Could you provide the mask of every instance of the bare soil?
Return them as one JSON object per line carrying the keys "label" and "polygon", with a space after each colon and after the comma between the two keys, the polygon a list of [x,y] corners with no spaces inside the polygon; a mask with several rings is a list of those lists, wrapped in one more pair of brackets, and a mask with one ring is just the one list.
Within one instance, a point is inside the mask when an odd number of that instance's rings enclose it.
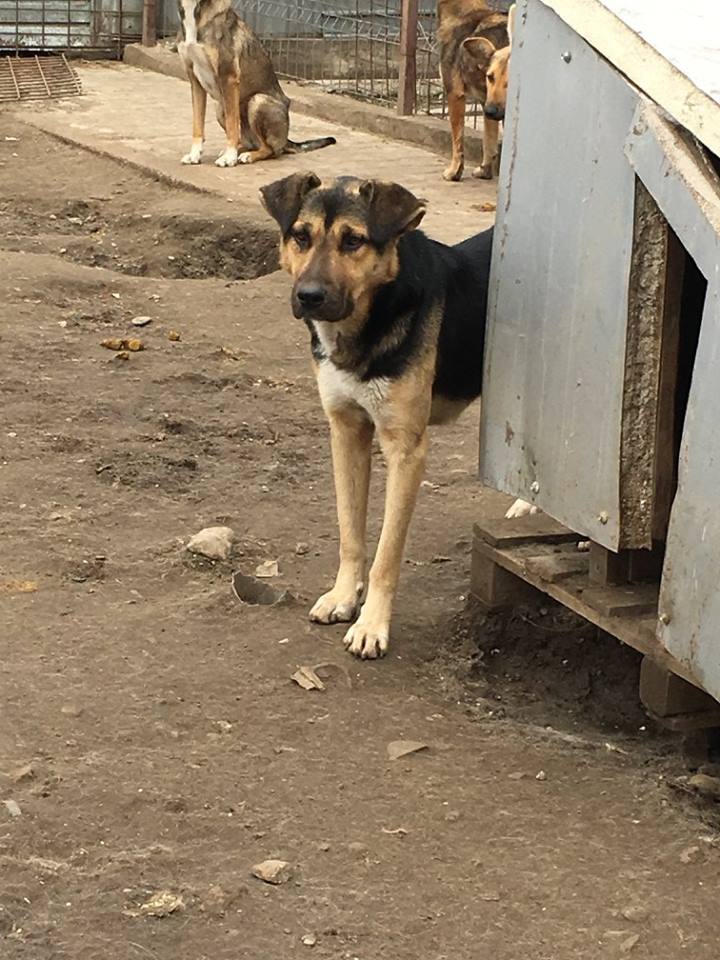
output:
{"label": "bare soil", "polygon": [[[614,957],[716,960],[720,925],[716,904],[720,859],[717,809],[689,798],[679,742],[654,729],[637,703],[638,658],[553,606],[488,620],[467,599],[471,524],[484,514],[500,515],[506,499],[477,485],[477,409],[436,437],[407,552],[390,656],[381,663],[355,663],[341,648],[343,628],[309,625],[306,610],[332,578],[337,546],[326,427],[316,398],[304,329],[289,316],[287,279],[275,272],[274,236],[221,199],[164,185],[116,163],[50,140],[3,112],[0,140],[0,531],[0,939],[2,960],[276,960],[305,955],[334,960],[561,960]],[[265,560],[278,560],[280,575],[271,583],[290,595],[277,606],[242,605],[229,588],[233,570],[251,573]],[[232,525],[238,538],[231,560],[216,563],[192,557],[183,547],[197,529],[218,523]],[[271,857],[291,864],[291,879],[274,887],[252,876],[252,866]],[[289,679],[300,665],[322,665],[326,690],[306,692]],[[146,349],[122,359],[100,345],[103,338],[140,336]],[[428,749],[391,762],[386,747],[394,740],[420,740]],[[379,527],[382,466],[377,457],[370,536]],[[132,327],[137,315],[151,315],[149,326]]]}

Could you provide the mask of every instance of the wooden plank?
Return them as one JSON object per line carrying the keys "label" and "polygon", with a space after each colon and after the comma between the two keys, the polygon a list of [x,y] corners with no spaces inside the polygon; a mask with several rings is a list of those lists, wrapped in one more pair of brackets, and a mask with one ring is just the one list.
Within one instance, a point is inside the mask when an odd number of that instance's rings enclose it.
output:
{"label": "wooden plank", "polygon": [[644,617],[657,614],[659,588],[659,584],[636,584],[624,586],[591,586],[583,591],[583,600],[604,616],[610,618]]}
{"label": "wooden plank", "polygon": [[629,582],[629,560],[627,551],[621,551],[617,554],[591,541],[589,553],[589,578],[592,582],[604,585],[615,585]]}
{"label": "wooden plank", "polygon": [[588,554],[577,552],[564,552],[559,554],[554,554],[527,558],[524,562],[524,568],[526,572],[546,583],[556,583],[574,576],[587,576],[589,564]]}
{"label": "wooden plank", "polygon": [[640,697],[645,707],[657,718],[664,720],[673,716],[683,715],[683,729],[690,729],[691,715],[695,715],[695,727],[711,718],[720,725],[720,704],[699,688],[656,663],[652,658],[645,656],[641,664],[640,683]]}
{"label": "wooden plank", "polygon": [[661,343],[663,308],[667,267],[668,226],[657,204],[640,180],[635,181],[634,223],[629,283],[621,432],[620,469],[620,548],[650,548],[652,544],[653,504],[655,480],[657,421],[661,358]]}
{"label": "wooden plank", "polygon": [[681,305],[686,256],[685,251],[675,233],[669,229],[668,233],[658,393],[658,410],[656,422],[652,535],[654,541],[666,541],[670,512],[677,485],[677,471],[679,447],[679,431],[677,427],[676,393],[678,377]]}
{"label": "wooden plank", "polygon": [[[556,600],[575,613],[642,653],[650,656],[662,666],[699,687],[700,685],[690,672],[687,666],[667,652],[657,638],[657,596],[655,592],[654,607],[650,612],[638,612],[652,606],[652,597],[648,598],[648,585],[632,587],[591,587],[585,575],[571,576],[561,581],[545,581],[536,573],[526,567],[527,557],[522,555],[522,547],[497,548],[476,536],[473,554],[473,568],[480,557],[490,561]],[[634,614],[624,591],[638,591]],[[549,544],[547,553],[552,555],[553,547]],[[622,616],[617,613],[618,609],[623,611]]]}
{"label": "wooden plank", "polygon": [[471,592],[475,599],[488,611],[496,611],[508,609],[521,604],[528,605],[538,601],[541,597],[527,582],[500,566],[483,552],[482,545],[478,547],[476,540],[473,549],[471,572]]}
{"label": "wooden plank", "polygon": [[582,537],[543,512],[512,520],[503,518],[483,521],[483,523],[474,525],[475,536],[494,547],[508,547],[540,541],[550,544],[577,542]]}
{"label": "wooden plank", "polygon": [[415,113],[416,105],[416,62],[418,19],[418,0],[402,0],[401,8],[400,51],[398,100],[397,110],[399,115],[410,115]]}

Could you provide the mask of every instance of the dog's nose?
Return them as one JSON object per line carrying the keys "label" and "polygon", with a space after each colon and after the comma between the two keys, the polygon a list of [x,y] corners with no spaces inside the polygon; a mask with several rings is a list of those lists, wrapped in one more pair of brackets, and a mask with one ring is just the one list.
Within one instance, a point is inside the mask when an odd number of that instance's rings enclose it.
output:
{"label": "dog's nose", "polygon": [[314,283],[308,283],[298,288],[297,293],[297,298],[304,307],[311,308],[319,307],[326,300],[326,291],[320,284]]}
{"label": "dog's nose", "polygon": [[485,116],[491,119],[499,120],[503,119],[503,111],[498,105],[494,104],[486,103],[484,110]]}

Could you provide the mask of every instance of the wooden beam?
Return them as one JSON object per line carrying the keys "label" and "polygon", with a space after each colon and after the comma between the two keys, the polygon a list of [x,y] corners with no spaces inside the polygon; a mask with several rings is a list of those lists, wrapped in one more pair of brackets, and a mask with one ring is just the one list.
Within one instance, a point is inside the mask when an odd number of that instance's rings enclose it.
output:
{"label": "wooden beam", "polygon": [[398,101],[397,111],[401,115],[410,115],[415,113],[416,105],[416,63],[418,20],[418,0],[402,0],[401,11],[400,53]]}
{"label": "wooden beam", "polygon": [[157,42],[156,9],[156,0],[144,0],[143,11],[142,36],[142,46],[155,46]]}

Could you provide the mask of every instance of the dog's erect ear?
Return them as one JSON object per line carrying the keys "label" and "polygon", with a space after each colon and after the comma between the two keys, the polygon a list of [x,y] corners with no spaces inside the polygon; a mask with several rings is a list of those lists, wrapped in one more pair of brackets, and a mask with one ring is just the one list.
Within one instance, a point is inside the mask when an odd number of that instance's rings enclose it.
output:
{"label": "dog's erect ear", "polygon": [[508,39],[508,45],[512,47],[512,42],[515,25],[516,5],[517,4],[513,4],[510,8],[508,12],[508,21],[507,25]]}
{"label": "dog's erect ear", "polygon": [[465,51],[476,60],[482,68],[487,68],[496,50],[491,41],[484,37],[471,36],[465,39],[462,45]]}
{"label": "dog's erect ear", "polygon": [[372,180],[366,180],[360,185],[359,192],[368,204],[368,232],[371,241],[383,246],[388,241],[414,229],[419,225],[426,211],[427,202],[414,196],[410,191],[396,183]]}
{"label": "dog's erect ear", "polygon": [[321,181],[313,172],[293,174],[285,178],[263,186],[260,190],[261,200],[268,213],[277,221],[284,237],[296,220],[306,195],[312,190],[320,186]]}

